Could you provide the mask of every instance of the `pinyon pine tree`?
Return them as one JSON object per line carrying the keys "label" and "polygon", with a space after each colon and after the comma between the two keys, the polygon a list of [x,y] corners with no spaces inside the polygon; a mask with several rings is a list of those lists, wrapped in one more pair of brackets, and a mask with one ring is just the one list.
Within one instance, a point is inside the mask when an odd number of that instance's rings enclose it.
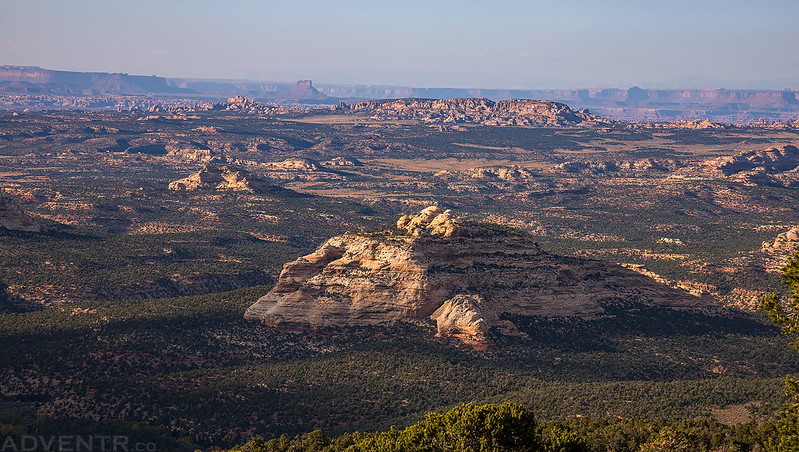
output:
{"label": "pinyon pine tree", "polygon": [[[783,304],[776,294],[771,294],[763,298],[760,302],[760,307],[768,312],[769,316],[774,323],[781,326],[785,335],[791,339],[790,346],[799,351],[799,251],[797,251],[782,270],[782,280],[790,289],[790,300]],[[786,376],[787,393],[792,396],[792,400],[787,403],[781,414],[781,418],[777,425],[779,437],[776,443],[769,444],[768,450],[780,452],[799,451],[799,381],[790,376]]]}

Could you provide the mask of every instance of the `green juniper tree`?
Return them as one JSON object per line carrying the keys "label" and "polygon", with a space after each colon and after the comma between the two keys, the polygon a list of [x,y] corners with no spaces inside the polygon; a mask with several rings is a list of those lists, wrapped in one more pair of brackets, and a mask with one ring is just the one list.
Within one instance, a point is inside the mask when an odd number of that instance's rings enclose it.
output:
{"label": "green juniper tree", "polygon": [[[760,307],[768,312],[769,316],[774,323],[781,326],[785,335],[791,339],[790,346],[799,351],[799,251],[797,251],[782,270],[782,280],[790,289],[790,300],[786,303],[781,302],[777,294],[771,294],[763,298],[760,302]],[[778,452],[799,450],[799,381],[790,376],[786,376],[787,393],[792,396],[792,400],[787,404],[781,413],[781,419],[777,425],[779,436],[778,440],[774,443],[769,444],[769,449]]]}

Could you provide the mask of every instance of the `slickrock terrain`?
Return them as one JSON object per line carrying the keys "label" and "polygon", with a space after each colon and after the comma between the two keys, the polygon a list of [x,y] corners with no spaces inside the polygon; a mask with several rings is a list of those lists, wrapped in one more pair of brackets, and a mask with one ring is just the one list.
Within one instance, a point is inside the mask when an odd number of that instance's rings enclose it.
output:
{"label": "slickrock terrain", "polygon": [[799,163],[799,149],[791,145],[787,145],[777,148],[771,148],[764,150],[757,150],[741,152],[734,156],[722,158],[717,161],[718,165],[717,167],[724,175],[728,175],[745,171],[760,170],[772,173],[795,170]]}
{"label": "slickrock terrain", "polygon": [[205,164],[202,169],[186,178],[171,182],[169,185],[169,189],[177,191],[185,191],[203,189],[225,190],[238,191],[245,191],[257,193],[272,192],[277,188],[270,185],[266,182],[253,176],[246,171],[228,164]]}
{"label": "slickrock terrain", "polygon": [[535,176],[530,171],[522,167],[515,165],[510,166],[482,167],[473,168],[464,172],[467,175],[475,179],[484,180],[491,180],[496,179],[508,182],[524,182]]}
{"label": "slickrock terrain", "polygon": [[285,113],[292,110],[282,107],[276,107],[263,104],[239,95],[228,99],[227,102],[221,103],[215,103],[205,107],[205,109],[212,111],[224,111],[239,112],[251,114],[265,115]]}
{"label": "slickrock terrain", "polygon": [[40,232],[40,225],[24,212],[19,205],[2,190],[0,190],[0,227],[11,230],[31,232]]}
{"label": "slickrock terrain", "polygon": [[469,123],[487,125],[512,125],[550,127],[576,125],[597,125],[610,124],[614,122],[585,111],[574,111],[568,105],[558,102],[521,99],[513,99],[496,102],[483,98],[463,98],[446,100],[418,99],[382,100],[361,102],[350,105],[340,104],[336,110],[354,113],[364,113],[380,119],[408,120],[412,119],[430,123]]}
{"label": "slickrock terrain", "polygon": [[287,159],[279,162],[270,162],[258,165],[264,176],[272,180],[289,181],[299,180],[306,181],[324,181],[341,180],[345,178],[336,168],[344,166],[353,167],[358,166],[352,161],[351,165],[347,165],[348,160],[339,160],[326,162],[322,163],[311,159]]}
{"label": "slickrock terrain", "polygon": [[319,169],[319,163],[310,159],[288,159],[280,162],[270,162],[268,166],[277,170],[300,171],[315,171]]}
{"label": "slickrock terrain", "polygon": [[756,185],[771,185],[791,187],[799,184],[799,148],[792,145],[785,145],[777,148],[769,148],[765,150],[753,150],[740,152],[735,155],[707,161],[692,167],[687,168],[682,173],[704,175],[710,174],[719,177],[727,177],[733,180]]}
{"label": "slickrock terrain", "polygon": [[799,224],[789,230],[779,234],[773,241],[764,241],[761,250],[766,255],[766,261],[765,266],[767,271],[775,273],[780,272],[782,267],[786,265],[789,259],[799,248]]}
{"label": "slickrock terrain", "polygon": [[731,125],[714,122],[707,119],[683,119],[678,121],[668,122],[644,122],[631,124],[629,127],[636,129],[690,129],[694,130],[715,129],[727,129],[731,127]]}
{"label": "slickrock terrain", "polygon": [[542,251],[529,235],[489,225],[465,223],[436,207],[428,207],[418,214],[401,216],[396,226],[373,232],[354,232],[331,238],[313,253],[286,264],[275,287],[246,311],[245,318],[259,320],[268,325],[295,328],[305,327],[374,325],[386,322],[435,320],[439,336],[455,336],[468,343],[485,343],[489,330],[506,335],[522,335],[506,316],[575,317],[589,319],[608,315],[607,308],[654,306],[679,309],[713,306],[684,291],[669,287],[627,268],[601,261],[553,255]]}
{"label": "slickrock terrain", "polygon": [[363,166],[363,163],[357,159],[353,158],[335,157],[330,160],[322,162],[323,165],[333,167],[352,167]]}

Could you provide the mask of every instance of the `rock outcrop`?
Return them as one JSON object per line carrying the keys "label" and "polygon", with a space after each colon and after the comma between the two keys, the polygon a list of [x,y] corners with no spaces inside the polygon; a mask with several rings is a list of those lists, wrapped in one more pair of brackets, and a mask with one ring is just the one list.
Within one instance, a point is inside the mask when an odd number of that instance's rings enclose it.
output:
{"label": "rock outcrop", "polygon": [[772,241],[764,241],[761,248],[765,251],[774,251],[779,252],[792,253],[798,249],[799,249],[799,226],[794,226],[794,227],[785,232],[781,233]]}
{"label": "rock outcrop", "polygon": [[741,152],[733,156],[717,159],[715,167],[726,176],[746,171],[754,171],[758,170],[769,173],[775,173],[796,170],[799,165],[799,148],[791,145],[787,145],[777,148],[771,148],[764,150],[754,150]]}
{"label": "rock outcrop", "polygon": [[236,112],[257,115],[264,115],[283,114],[294,111],[285,107],[275,106],[263,104],[240,95],[229,98],[226,102],[210,104],[202,108],[205,110]]}
{"label": "rock outcrop", "polygon": [[693,118],[669,122],[641,122],[632,124],[627,127],[635,129],[690,129],[694,130],[715,129],[728,129],[732,127],[731,125],[711,121],[707,119],[697,119]]}
{"label": "rock outcrop", "polygon": [[792,145],[785,145],[781,147],[758,150],[743,151],[731,156],[714,159],[683,169],[681,173],[688,175],[723,177],[733,180],[750,184],[783,186],[790,187],[799,186],[799,148]]}
{"label": "rock outcrop", "polygon": [[310,159],[287,159],[280,162],[271,162],[267,164],[268,167],[276,170],[299,171],[317,171],[319,168],[319,163]]}
{"label": "rock outcrop", "polygon": [[465,178],[483,181],[500,181],[512,183],[524,182],[534,178],[534,174],[529,169],[515,165],[509,166],[499,166],[477,167],[462,171],[443,170],[435,174],[435,177],[444,179]]}
{"label": "rock outcrop", "polygon": [[367,114],[379,119],[410,120],[418,120],[429,123],[447,124],[456,123],[466,123],[488,125],[513,125],[547,127],[599,125],[607,125],[615,122],[584,111],[574,111],[567,105],[559,102],[521,99],[514,99],[495,102],[484,98],[442,99],[411,99],[379,100],[355,103],[351,105],[341,104],[336,108],[340,111]]}
{"label": "rock outcrop", "polygon": [[765,267],[767,271],[774,273],[781,272],[782,267],[786,265],[788,261],[799,248],[799,224],[780,234],[772,241],[763,241],[761,250],[765,255]]}
{"label": "rock outcrop", "polygon": [[266,182],[255,177],[246,171],[228,164],[205,164],[202,169],[186,178],[171,182],[168,189],[178,191],[205,190],[213,189],[218,190],[245,191],[256,193],[270,193],[280,188],[271,185]]}
{"label": "rock outcrop", "polygon": [[600,115],[622,121],[656,121],[663,124],[694,118],[705,118],[719,123],[753,124],[764,118],[774,121],[793,122],[799,113],[799,92],[787,90],[740,90],[703,88],[699,89],[642,89],[634,86],[628,89],[607,88],[512,90],[467,88],[418,88],[391,86],[328,86],[319,89],[329,95],[348,99],[417,98],[432,98],[437,99],[467,97],[483,97],[498,100],[512,97],[534,99],[548,99],[569,104],[580,109],[587,108]]}
{"label": "rock outcrop", "polygon": [[348,168],[363,166],[363,163],[357,159],[353,158],[346,158],[338,156],[340,157],[335,157],[327,161],[322,162],[323,165],[331,167],[350,167]]}
{"label": "rock outcrop", "polygon": [[285,265],[276,286],[247,310],[244,316],[273,326],[289,328],[374,325],[389,322],[435,320],[440,336],[454,336],[470,343],[484,343],[490,330],[505,335],[521,335],[508,316],[573,317],[589,319],[608,315],[608,308],[645,305],[679,309],[708,307],[712,304],[684,291],[666,286],[632,270],[606,262],[554,255],[541,251],[530,235],[496,226],[466,223],[435,207],[428,207],[417,215],[404,215],[396,225],[373,232],[354,232],[331,238],[315,252]]}
{"label": "rock outcrop", "polygon": [[11,198],[0,188],[0,227],[11,230],[30,232],[40,232],[40,225],[24,212],[16,201]]}

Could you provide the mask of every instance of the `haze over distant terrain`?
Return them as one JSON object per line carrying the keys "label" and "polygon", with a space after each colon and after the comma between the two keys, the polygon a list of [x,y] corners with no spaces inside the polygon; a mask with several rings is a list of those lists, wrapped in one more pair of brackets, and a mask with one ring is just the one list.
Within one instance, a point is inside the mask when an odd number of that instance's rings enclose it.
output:
{"label": "haze over distant terrain", "polygon": [[294,83],[207,79],[184,79],[110,73],[58,71],[28,66],[0,66],[0,110],[47,110],[68,108],[117,110],[198,104],[239,97],[238,103],[254,99],[274,106],[327,109],[341,102],[354,103],[365,100],[411,98],[432,99],[458,99],[475,98],[481,105],[512,99],[547,99],[566,103],[577,109],[586,109],[614,120],[663,122],[688,119],[701,119],[734,124],[793,122],[799,118],[799,99],[795,90],[664,89],[658,90],[633,87],[626,89],[603,88],[599,89],[525,90],[495,89],[421,88],[402,86],[338,84],[314,85],[311,80],[301,80]]}
{"label": "haze over distant terrain", "polygon": [[799,89],[798,32],[794,22],[799,13],[799,3],[792,0],[634,2],[629,0],[538,2],[417,1],[371,2],[365,0],[272,2],[239,1],[219,3],[206,0],[164,2],[146,1],[121,3],[88,0],[77,3],[46,0],[0,3],[0,64],[29,65],[72,71],[100,71],[163,76],[288,81],[311,78],[319,84],[352,84],[499,89],[628,88],[632,86],[656,88]]}

